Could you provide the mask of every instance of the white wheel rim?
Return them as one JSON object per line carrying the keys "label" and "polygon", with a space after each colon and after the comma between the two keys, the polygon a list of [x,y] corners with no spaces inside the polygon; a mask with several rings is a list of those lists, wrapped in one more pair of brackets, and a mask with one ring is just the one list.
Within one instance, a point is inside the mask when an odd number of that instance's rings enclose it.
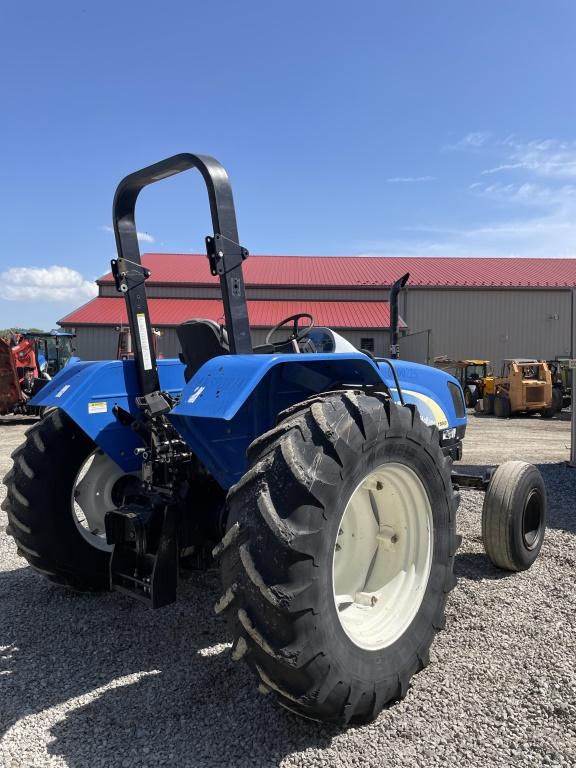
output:
{"label": "white wheel rim", "polygon": [[104,551],[111,552],[113,547],[106,542],[105,527],[105,516],[106,512],[115,508],[112,492],[117,481],[126,475],[115,462],[99,449],[90,454],[78,472],[72,491],[72,513],[76,526],[84,538],[93,546]]}
{"label": "white wheel rim", "polygon": [[425,593],[431,569],[433,546],[433,522],[431,505],[423,483],[412,469],[401,463],[385,463],[369,473],[355,488],[344,510],[335,543],[333,561],[333,591],[336,608],[341,625],[354,644],[366,650],[377,650],[390,646],[403,635],[417,614]]}

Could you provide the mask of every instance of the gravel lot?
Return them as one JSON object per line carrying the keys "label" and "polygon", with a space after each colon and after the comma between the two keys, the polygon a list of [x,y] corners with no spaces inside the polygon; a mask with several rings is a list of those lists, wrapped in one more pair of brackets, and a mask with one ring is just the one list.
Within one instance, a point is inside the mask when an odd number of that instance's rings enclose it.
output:
{"label": "gravel lot", "polygon": [[[154,613],[116,594],[87,598],[50,585],[24,565],[5,531],[5,513],[0,513],[0,760],[2,768],[53,766],[91,767],[140,766],[388,766],[576,766],[576,472],[561,464],[568,456],[570,423],[561,420],[517,419],[506,421],[471,415],[464,464],[493,464],[512,457],[538,462],[547,482],[550,510],[549,529],[541,556],[529,573],[506,575],[489,565],[480,542],[481,493],[463,492],[458,528],[465,538],[455,564],[459,582],[448,603],[447,626],[433,645],[431,665],[416,678],[406,700],[384,712],[374,724],[344,732],[297,719],[259,694],[245,666],[231,662],[225,624],[211,610],[220,590],[217,572],[194,576],[183,583],[178,604]],[[0,470],[2,477],[10,465],[9,454],[24,437],[24,419],[0,419]]]}

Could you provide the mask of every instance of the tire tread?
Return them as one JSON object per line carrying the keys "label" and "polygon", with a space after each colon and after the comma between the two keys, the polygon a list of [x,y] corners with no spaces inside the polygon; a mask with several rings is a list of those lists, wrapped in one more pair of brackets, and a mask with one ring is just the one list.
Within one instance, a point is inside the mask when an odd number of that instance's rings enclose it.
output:
{"label": "tire tread", "polygon": [[70,556],[61,549],[68,547],[68,552],[72,552],[77,543],[82,543],[81,535],[68,526],[64,529],[59,528],[61,516],[65,511],[51,507],[51,494],[46,492],[47,487],[54,488],[54,472],[61,462],[77,462],[85,453],[87,457],[94,447],[92,442],[68,416],[56,409],[26,431],[26,440],[12,453],[13,465],[3,480],[8,490],[3,505],[8,517],[8,532],[14,538],[18,552],[24,557],[33,569],[55,583],[82,591],[99,591],[107,588],[107,567],[97,573],[90,570],[90,565],[79,557]]}
{"label": "tire tread", "polygon": [[[217,549],[222,559],[224,594],[217,606],[227,619],[234,633],[233,655],[245,659],[267,691],[273,691],[283,706],[305,717],[346,725],[352,722],[371,722],[388,701],[401,699],[407,692],[412,674],[424,668],[429,661],[428,646],[420,649],[413,662],[411,671],[388,681],[384,689],[369,692],[352,682],[347,688],[305,628],[315,621],[314,584],[314,544],[327,513],[322,504],[320,487],[340,484],[340,471],[351,449],[338,425],[344,423],[351,442],[362,450],[379,438],[383,430],[394,436],[406,435],[433,457],[442,472],[445,491],[450,501],[449,565],[445,570],[442,586],[443,598],[431,622],[436,630],[445,626],[444,609],[447,596],[456,583],[452,566],[459,541],[453,529],[458,495],[453,491],[450,478],[451,459],[444,458],[440,450],[437,431],[424,426],[416,408],[395,406],[383,393],[367,395],[357,390],[319,394],[282,412],[277,425],[252,443],[248,450],[249,470],[228,494],[231,525]],[[318,517],[318,531],[310,520],[303,521],[298,512],[300,504],[308,505]],[[285,517],[278,511],[284,499],[289,498],[296,511]],[[316,448],[317,475],[307,466],[311,444]],[[368,398],[373,407],[375,397],[379,402],[378,420],[367,407]],[[226,599],[227,590],[236,585],[232,599]],[[228,535],[235,526],[243,533]],[[253,550],[253,536],[260,556]]]}

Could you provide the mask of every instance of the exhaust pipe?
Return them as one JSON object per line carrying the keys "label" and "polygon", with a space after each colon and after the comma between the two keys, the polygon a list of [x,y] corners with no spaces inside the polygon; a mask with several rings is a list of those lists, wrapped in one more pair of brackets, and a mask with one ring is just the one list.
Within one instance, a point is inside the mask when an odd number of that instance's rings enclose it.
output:
{"label": "exhaust pipe", "polygon": [[389,299],[390,311],[390,359],[399,359],[398,327],[399,325],[398,302],[399,293],[405,286],[410,276],[407,272],[391,286]]}

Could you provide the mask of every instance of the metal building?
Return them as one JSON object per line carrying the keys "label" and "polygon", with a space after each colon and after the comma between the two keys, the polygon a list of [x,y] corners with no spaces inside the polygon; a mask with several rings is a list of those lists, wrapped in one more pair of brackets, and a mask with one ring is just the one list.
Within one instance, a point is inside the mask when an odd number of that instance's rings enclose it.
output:
{"label": "metal building", "polygon": [[[389,354],[389,286],[407,271],[411,278],[400,299],[401,331],[401,357],[428,363],[435,356],[486,358],[498,365],[502,358],[575,356],[576,320],[576,259],[519,259],[360,257],[310,257],[250,256],[243,267],[254,344],[263,344],[267,331],[284,317],[301,311],[314,315],[317,325],[330,325],[354,344],[380,355]],[[146,254],[142,261],[152,274],[147,283],[152,325],[160,330],[159,353],[169,358],[179,352],[175,327],[188,318],[203,317],[224,322],[217,278],[210,276],[206,256],[185,254]],[[103,359],[116,357],[118,328],[127,324],[123,297],[116,292],[110,273],[98,280],[98,297],[58,321],[63,328],[75,328],[77,352],[84,359]]]}

